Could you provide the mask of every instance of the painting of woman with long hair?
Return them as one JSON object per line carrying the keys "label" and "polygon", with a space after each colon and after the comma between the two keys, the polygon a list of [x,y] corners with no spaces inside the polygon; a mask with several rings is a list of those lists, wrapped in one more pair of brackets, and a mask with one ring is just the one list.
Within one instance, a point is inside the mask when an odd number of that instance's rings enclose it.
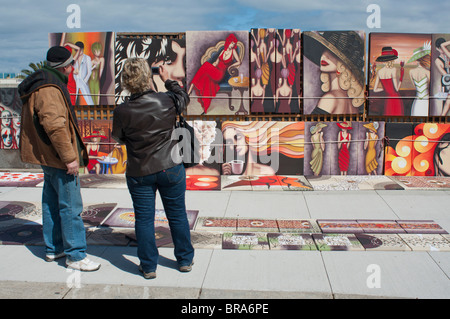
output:
{"label": "painting of woman with long hair", "polygon": [[257,175],[274,175],[278,173],[280,160],[284,157],[291,159],[298,164],[292,166],[290,174],[295,175],[301,173],[298,169],[303,166],[302,162],[304,153],[304,122],[250,121],[252,122],[236,121],[226,121],[222,123],[222,128],[224,144],[224,162],[222,165],[222,175],[231,175],[229,174],[250,176]]}
{"label": "painting of woman with long hair", "polygon": [[303,32],[304,46],[304,97],[306,98],[304,104],[304,114],[355,114],[362,113],[364,102],[364,84],[365,80],[364,69],[364,55],[365,51],[364,38],[365,37],[354,31],[328,31],[324,32]]}

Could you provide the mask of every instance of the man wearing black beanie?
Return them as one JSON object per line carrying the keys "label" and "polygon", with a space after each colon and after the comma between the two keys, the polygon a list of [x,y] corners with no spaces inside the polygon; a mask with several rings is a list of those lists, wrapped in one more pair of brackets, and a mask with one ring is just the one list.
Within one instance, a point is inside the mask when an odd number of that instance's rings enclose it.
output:
{"label": "man wearing black beanie", "polygon": [[80,167],[86,166],[89,161],[86,148],[81,137],[67,87],[68,76],[72,71],[74,61],[70,52],[61,45],[48,49],[45,66],[27,77],[19,86],[19,91],[23,104],[21,122],[20,150],[22,162],[41,165],[44,173],[44,182],[42,198],[43,232],[46,249],[46,261],[52,261],[59,258],[66,257],[66,265],[70,268],[83,271],[93,271],[100,268],[100,264],[89,260],[86,256],[86,239],[84,226],[81,216],[83,209],[78,172]]}

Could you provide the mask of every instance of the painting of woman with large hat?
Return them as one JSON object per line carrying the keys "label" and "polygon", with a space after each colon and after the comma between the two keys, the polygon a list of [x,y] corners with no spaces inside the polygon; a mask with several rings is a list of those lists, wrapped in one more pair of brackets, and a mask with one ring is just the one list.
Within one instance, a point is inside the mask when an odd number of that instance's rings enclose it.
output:
{"label": "painting of woman with large hat", "polygon": [[364,32],[346,31],[327,31],[323,32],[303,32],[304,61],[304,114],[355,114],[362,113],[364,106],[365,61],[364,63],[365,49],[364,41],[365,37]]}
{"label": "painting of woman with large hat", "polygon": [[430,48],[431,34],[385,33],[371,33],[369,40],[369,59],[371,74],[369,78],[369,92],[368,111],[369,115],[394,116],[428,116],[428,106],[430,75]]}

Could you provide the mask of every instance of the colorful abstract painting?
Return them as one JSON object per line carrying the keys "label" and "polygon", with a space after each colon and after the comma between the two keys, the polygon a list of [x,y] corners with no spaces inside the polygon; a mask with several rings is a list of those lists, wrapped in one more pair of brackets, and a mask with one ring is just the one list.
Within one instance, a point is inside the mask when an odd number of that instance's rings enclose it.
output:
{"label": "colorful abstract painting", "polygon": [[251,103],[251,113],[299,113],[301,108],[301,101],[302,89],[300,77],[301,71],[301,33],[299,29],[285,29],[262,28],[258,29],[251,29],[250,34],[251,38],[250,63],[251,93],[250,91]]}
{"label": "colorful abstract painting", "polygon": [[[116,104],[121,104],[129,93],[121,84],[121,74],[125,61],[129,58],[141,58],[146,59],[152,68],[158,68],[162,66],[168,71],[169,79],[176,81],[184,88],[186,85],[186,70],[185,66],[186,46],[186,41],[182,39],[158,38],[149,36],[141,37],[136,37],[118,36],[116,40],[115,49],[115,100]],[[155,86],[158,92],[165,92],[166,88],[159,74],[153,74],[152,78]]]}
{"label": "colorful abstract painting", "polygon": [[303,171],[304,126],[304,122],[253,121],[224,121],[222,125],[223,140],[224,146],[223,162],[221,170],[221,175],[240,175],[249,176],[272,175],[302,175]]}
{"label": "colorful abstract painting", "polygon": [[386,135],[389,139],[389,144],[385,150],[385,175],[392,176],[400,175],[403,176],[450,176],[450,124],[426,123],[415,124],[409,123],[389,123],[386,127]]}
{"label": "colorful abstract painting", "polygon": [[385,122],[355,122],[344,121],[340,122],[305,122],[305,149],[304,172],[304,176],[337,175],[379,175],[383,173],[383,142],[385,127]]}
{"label": "colorful abstract painting", "polygon": [[69,77],[68,88],[73,105],[114,105],[114,80],[115,76],[114,63],[114,52],[115,32],[76,32],[72,33],[49,33],[49,46],[64,46],[71,52],[75,61],[73,71]]}
{"label": "colorful abstract painting", "polygon": [[326,31],[322,32],[308,31],[302,33],[303,41],[303,78],[304,114],[355,114],[362,113],[364,108],[365,76],[365,33],[361,31]]}
{"label": "colorful abstract painting", "polygon": [[429,114],[432,116],[450,116],[450,99],[449,95],[450,89],[450,34],[432,34],[431,43],[431,61],[432,61],[430,94],[432,98],[430,101],[430,110]]}
{"label": "colorful abstract painting", "polygon": [[212,115],[240,115],[249,114],[249,42],[249,36],[248,31],[186,31],[186,75],[187,91],[191,99],[191,101],[187,109],[187,115],[197,115],[201,114]]}
{"label": "colorful abstract painting", "polygon": [[429,96],[431,60],[431,34],[370,33],[369,42],[369,104],[368,109],[370,115],[399,116],[419,116],[426,117],[429,113]]}

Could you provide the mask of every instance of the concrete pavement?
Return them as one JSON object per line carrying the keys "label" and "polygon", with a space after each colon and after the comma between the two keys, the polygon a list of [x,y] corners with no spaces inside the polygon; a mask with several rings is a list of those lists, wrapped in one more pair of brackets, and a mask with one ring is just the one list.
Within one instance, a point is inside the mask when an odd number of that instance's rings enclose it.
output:
{"label": "concrete pavement", "polygon": [[[44,251],[43,246],[0,245],[0,298],[54,298],[58,299],[101,298],[131,298],[224,299],[269,298],[273,299],[306,298],[450,298],[450,252],[436,251],[324,251],[196,249],[195,262],[192,272],[183,274],[177,270],[172,248],[163,247],[159,249],[161,255],[156,280],[145,280],[138,271],[138,260],[135,246],[112,246],[90,245],[87,252],[91,259],[102,263],[101,270],[90,273],[83,273],[67,270],[63,260],[48,263],[44,261]],[[198,217],[233,217],[307,219],[351,219],[434,220],[446,230],[450,231],[450,190],[363,190],[359,191],[187,191],[187,208],[200,211]],[[127,189],[82,188],[84,205],[115,201],[121,207],[133,207]],[[19,201],[40,202],[41,188],[0,187],[0,201]],[[158,199],[156,208],[163,208]]]}

